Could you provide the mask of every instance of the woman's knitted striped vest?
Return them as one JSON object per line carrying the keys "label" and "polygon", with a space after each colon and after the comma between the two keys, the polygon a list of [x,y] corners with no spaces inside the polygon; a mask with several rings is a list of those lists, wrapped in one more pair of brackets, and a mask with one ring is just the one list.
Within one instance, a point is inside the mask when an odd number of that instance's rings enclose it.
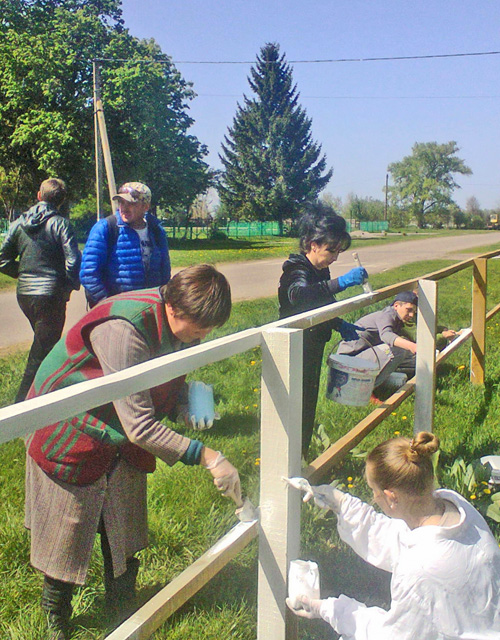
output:
{"label": "woman's knitted striped vest", "polygon": [[[68,483],[83,485],[92,483],[112,468],[116,460],[121,457],[145,472],[155,471],[155,459],[152,454],[129,442],[113,405],[109,403],[95,408],[71,418],[40,429],[27,439],[28,453],[43,470],[51,476]],[[172,353],[171,337],[165,312],[165,305],[158,288],[123,293],[103,301],[83,317],[57,344],[41,364],[27,398],[36,397],[84,381],[104,376],[101,365],[91,350],[89,338],[90,332],[95,326],[112,318],[124,319],[132,323],[146,341],[154,357]],[[185,377],[181,377],[152,389],[151,394],[156,412],[165,415],[173,410]]]}

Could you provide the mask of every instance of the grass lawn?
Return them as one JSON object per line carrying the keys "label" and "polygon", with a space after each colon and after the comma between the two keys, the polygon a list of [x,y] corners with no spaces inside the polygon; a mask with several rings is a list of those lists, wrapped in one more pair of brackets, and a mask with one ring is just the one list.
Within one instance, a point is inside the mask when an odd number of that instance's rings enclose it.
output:
{"label": "grass lawn", "polygon": [[[232,505],[218,494],[204,469],[179,465],[170,468],[161,462],[149,479],[150,547],[140,553],[142,566],[139,577],[140,598],[144,602],[208,548],[236,522]],[[487,380],[484,386],[472,386],[468,381],[470,343],[458,350],[441,369],[437,382],[435,432],[441,437],[442,449],[439,461],[441,484],[457,488],[456,479],[444,470],[459,456],[469,462],[487,453],[499,453],[500,431],[500,319],[495,318],[488,326]],[[0,637],[10,640],[42,640],[44,624],[38,604],[42,577],[29,566],[29,536],[23,527],[23,491],[24,447],[19,440],[0,446],[0,547],[2,582],[0,601]],[[259,348],[198,370],[193,377],[213,384],[221,420],[200,438],[209,446],[222,450],[239,469],[245,493],[258,503],[260,374],[261,357]],[[255,540],[206,587],[194,597],[152,637],[159,640],[253,640],[256,636],[256,604],[257,546]],[[302,515],[302,557],[319,562],[323,597],[345,593],[371,605],[388,605],[388,575],[363,563],[337,538],[334,517],[305,504]],[[335,477],[355,494],[370,498],[363,477],[363,454],[379,442],[398,433],[411,436],[413,420],[413,397],[407,400],[335,469]],[[105,637],[107,622],[102,583],[102,562],[96,548],[87,584],[75,594],[75,639],[96,640]],[[471,270],[453,275],[439,284],[439,322],[456,329],[470,325]],[[324,398],[325,368],[317,415],[324,438],[314,437],[311,459],[371,411],[371,407],[343,407]],[[232,318],[214,337],[277,319],[276,299],[236,303]],[[0,404],[12,402],[21,376],[25,355],[21,354],[0,361]],[[377,288],[449,265],[449,261],[440,260],[414,264],[373,276],[372,283]],[[300,621],[301,640],[335,639],[337,635],[322,621]],[[489,262],[489,309],[500,300],[500,262]],[[485,498],[480,486],[464,494],[473,501]],[[335,333],[326,354],[332,349],[339,337]],[[491,522],[500,541],[500,530]]]}
{"label": "grass lawn", "polygon": [[[183,267],[203,263],[211,263],[234,262],[275,258],[285,259],[289,253],[298,252],[298,239],[292,238],[270,237],[247,239],[230,239],[222,241],[194,240],[169,240],[171,259],[174,267]],[[409,241],[425,237],[457,235],[465,232],[454,230],[418,230],[413,229],[400,233],[396,233],[385,236],[374,237],[367,233],[365,237],[354,237],[351,248],[356,249],[369,246]]]}
{"label": "grass lawn", "polygon": [[[285,259],[289,254],[298,251],[298,240],[294,238],[283,238],[271,236],[248,239],[231,239],[216,241],[200,239],[194,240],[169,239],[171,262],[174,267],[184,267],[196,264],[207,263],[237,262],[275,258]],[[352,249],[358,249],[367,246],[409,241],[422,237],[458,235],[465,232],[458,230],[418,230],[412,228],[400,233],[396,233],[383,237],[371,237],[368,233],[365,237],[353,239]],[[0,291],[15,288],[16,284],[15,280],[0,273]],[[467,230],[467,233],[486,233],[483,231],[475,231]],[[85,245],[79,243],[82,251]],[[479,249],[473,252],[478,253]]]}

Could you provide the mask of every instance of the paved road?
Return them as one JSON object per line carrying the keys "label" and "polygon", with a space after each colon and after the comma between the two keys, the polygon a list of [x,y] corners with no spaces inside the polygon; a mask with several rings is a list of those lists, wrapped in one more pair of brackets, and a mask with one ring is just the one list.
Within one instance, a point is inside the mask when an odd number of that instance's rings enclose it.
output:
{"label": "paved road", "polygon": [[[490,232],[483,234],[475,234],[422,239],[362,248],[359,252],[362,263],[370,274],[377,273],[415,261],[448,257],[454,258],[463,251],[500,242],[500,232]],[[233,294],[233,300],[237,301],[272,296],[276,294],[283,258],[236,263],[221,263],[220,268],[229,279]],[[18,307],[14,290],[0,294],[0,355],[18,348],[25,348],[30,345],[32,337],[31,329],[27,320]],[[84,313],[86,308],[84,295],[81,291],[73,294],[68,307],[66,329],[75,324]],[[330,267],[332,277],[336,277],[355,265],[349,251],[340,256],[339,260]]]}

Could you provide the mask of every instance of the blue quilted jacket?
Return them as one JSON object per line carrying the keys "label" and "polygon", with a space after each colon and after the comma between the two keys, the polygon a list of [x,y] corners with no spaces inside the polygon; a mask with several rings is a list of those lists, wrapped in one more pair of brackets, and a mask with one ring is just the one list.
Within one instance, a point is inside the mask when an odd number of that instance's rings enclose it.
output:
{"label": "blue quilted jacket", "polygon": [[160,286],[169,281],[171,274],[167,237],[157,218],[149,213],[145,216],[148,226],[150,238],[153,246],[149,270],[145,272],[143,264],[139,237],[136,231],[123,222],[118,212],[115,213],[118,226],[118,235],[114,244],[108,221],[104,219],[99,220],[91,229],[83,253],[80,274],[80,280],[92,303],[121,292]]}

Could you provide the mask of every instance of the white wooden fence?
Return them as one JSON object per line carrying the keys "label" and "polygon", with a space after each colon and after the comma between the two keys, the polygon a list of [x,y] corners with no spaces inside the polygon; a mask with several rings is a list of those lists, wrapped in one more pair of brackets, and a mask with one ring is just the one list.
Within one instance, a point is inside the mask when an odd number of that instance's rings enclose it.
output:
{"label": "white wooden fence", "polygon": [[[438,358],[439,363],[472,336],[471,381],[478,384],[484,383],[485,322],[500,310],[499,304],[486,314],[486,281],[487,260],[500,254],[500,250],[481,255],[432,273],[283,320],[214,340],[182,352],[158,358],[102,378],[86,382],[0,410],[0,443],[28,434],[43,426],[138,391],[150,388],[210,363],[219,361],[258,346],[262,348],[261,470],[260,520],[250,523],[239,523],[201,557],[108,636],[108,640],[146,640],[176,610],[204,585],[258,534],[259,542],[258,640],[290,640],[296,637],[295,618],[286,611],[285,601],[288,563],[299,555],[300,527],[300,497],[297,492],[286,491],[280,477],[303,474],[316,482],[416,389],[415,408],[415,430],[432,429],[435,379],[435,342],[438,281],[466,268],[473,267],[473,307],[471,328],[451,344]],[[301,470],[302,330],[385,299],[400,291],[414,287],[419,284],[418,344],[416,380],[412,380],[335,443],[305,470]]]}

